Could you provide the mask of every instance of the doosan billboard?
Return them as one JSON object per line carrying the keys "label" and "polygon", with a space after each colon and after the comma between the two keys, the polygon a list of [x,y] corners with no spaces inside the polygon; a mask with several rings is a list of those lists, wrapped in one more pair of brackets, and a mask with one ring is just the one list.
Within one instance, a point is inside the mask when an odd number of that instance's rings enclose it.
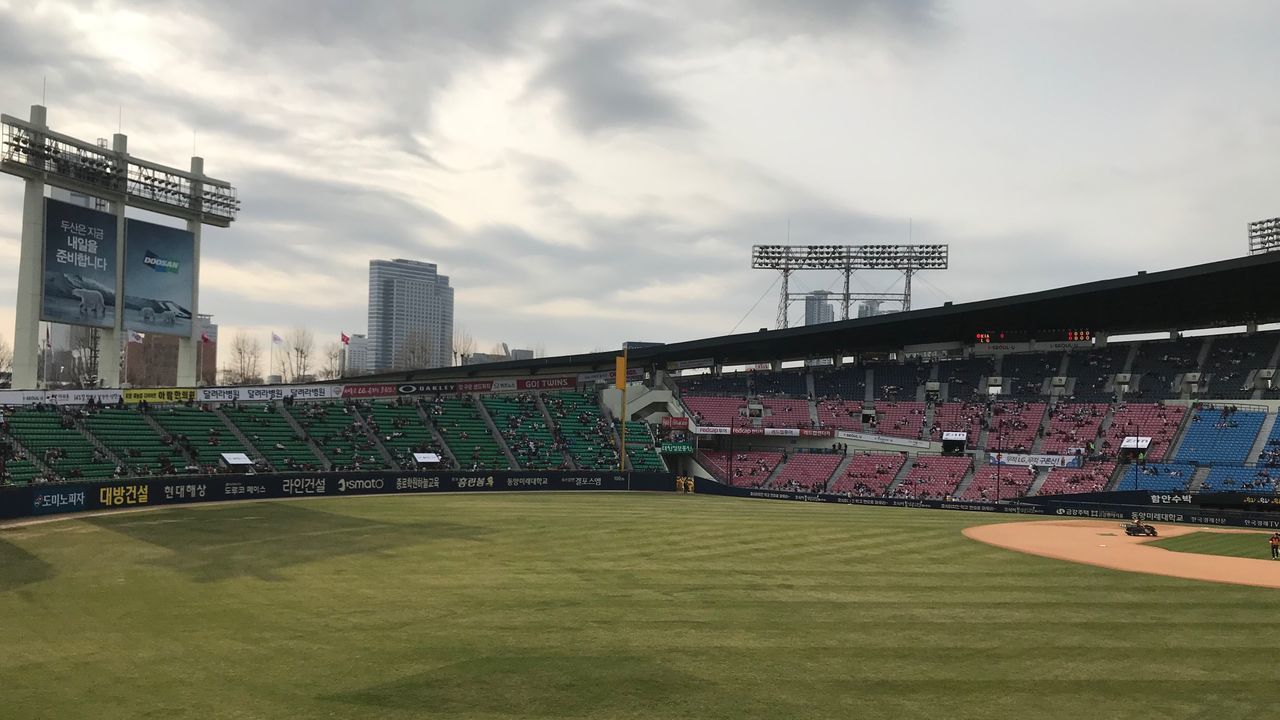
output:
{"label": "doosan billboard", "polygon": [[124,282],[125,302],[123,325],[125,329],[146,333],[155,333],[190,337],[192,332],[192,307],[194,303],[195,272],[194,261],[194,234],[185,230],[129,219],[126,223],[126,244]]}
{"label": "doosan billboard", "polygon": [[46,199],[41,319],[50,322],[106,328],[115,327],[117,231],[116,218],[111,214],[51,199]]}

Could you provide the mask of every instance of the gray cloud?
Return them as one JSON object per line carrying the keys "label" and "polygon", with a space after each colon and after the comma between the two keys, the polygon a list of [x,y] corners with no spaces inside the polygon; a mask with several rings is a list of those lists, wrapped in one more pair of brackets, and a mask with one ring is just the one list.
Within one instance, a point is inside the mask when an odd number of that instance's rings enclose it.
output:
{"label": "gray cloud", "polygon": [[686,128],[695,124],[678,99],[662,89],[660,78],[645,62],[646,38],[636,33],[609,33],[605,34],[575,34],[560,40],[552,57],[533,82],[534,89],[551,90],[562,102],[567,115],[580,131],[590,134],[602,131],[660,127]]}

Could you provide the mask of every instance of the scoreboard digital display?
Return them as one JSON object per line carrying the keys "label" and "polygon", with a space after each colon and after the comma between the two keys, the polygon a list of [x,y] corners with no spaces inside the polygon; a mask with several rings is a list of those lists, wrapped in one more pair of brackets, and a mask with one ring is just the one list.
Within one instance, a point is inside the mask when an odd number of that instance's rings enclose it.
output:
{"label": "scoreboard digital display", "polygon": [[1093,331],[1086,329],[1055,329],[1051,330],[1029,331],[988,330],[975,332],[972,340],[978,344],[1025,342],[1031,341],[1044,342],[1091,342],[1093,338]]}

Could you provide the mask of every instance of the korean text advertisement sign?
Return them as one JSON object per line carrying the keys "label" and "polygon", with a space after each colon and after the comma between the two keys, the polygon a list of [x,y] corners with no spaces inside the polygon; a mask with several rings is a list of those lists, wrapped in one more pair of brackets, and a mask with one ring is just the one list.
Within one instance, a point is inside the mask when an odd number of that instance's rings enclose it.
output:
{"label": "korean text advertisement sign", "polygon": [[111,329],[115,324],[117,232],[116,217],[107,213],[46,198],[41,319],[46,321]]}
{"label": "korean text advertisement sign", "polygon": [[194,388],[141,388],[137,389],[127,389],[123,391],[123,399],[126,404],[137,404],[145,401],[149,404],[182,403],[195,400],[196,393]]}
{"label": "korean text advertisement sign", "polygon": [[126,223],[126,242],[124,284],[125,299],[123,324],[125,329],[142,332],[190,337],[192,333],[192,312],[195,282],[194,235],[186,230],[128,219]]}

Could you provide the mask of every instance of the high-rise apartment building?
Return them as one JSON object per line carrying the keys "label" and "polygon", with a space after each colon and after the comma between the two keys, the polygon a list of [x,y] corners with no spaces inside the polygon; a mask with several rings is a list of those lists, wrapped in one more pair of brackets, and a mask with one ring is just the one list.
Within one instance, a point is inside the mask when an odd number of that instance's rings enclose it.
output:
{"label": "high-rise apartment building", "polygon": [[344,370],[347,376],[357,376],[369,372],[369,343],[366,335],[353,333],[349,337],[348,343],[345,347],[345,356]]}
{"label": "high-rise apartment building", "polygon": [[814,291],[805,296],[805,325],[812,325],[833,322],[835,318],[834,309],[829,299],[831,293],[827,291]]}
{"label": "high-rise apartment building", "polygon": [[453,310],[454,293],[447,276],[440,275],[436,264],[402,259],[370,261],[368,312],[368,369],[375,371],[450,366],[452,358]]}

